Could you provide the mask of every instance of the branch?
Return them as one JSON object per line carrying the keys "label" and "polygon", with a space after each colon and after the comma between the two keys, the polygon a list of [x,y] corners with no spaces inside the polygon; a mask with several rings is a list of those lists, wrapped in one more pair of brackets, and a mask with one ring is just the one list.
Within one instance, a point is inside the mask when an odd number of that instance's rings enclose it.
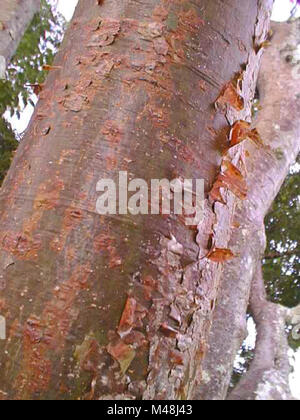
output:
{"label": "branch", "polygon": [[297,251],[295,248],[294,250],[290,250],[285,252],[280,253],[280,252],[275,251],[265,255],[264,258],[264,260],[268,260],[279,259],[289,256],[293,256],[297,255]]}
{"label": "branch", "polygon": [[[248,197],[237,210],[236,221],[240,228],[234,229],[231,244],[232,248],[237,250],[239,256],[225,265],[211,332],[206,356],[204,362],[203,377],[201,383],[196,392],[196,399],[207,400],[222,400],[226,398],[236,355],[244,339],[244,331],[246,314],[253,274],[265,251],[265,241],[263,228],[259,234],[258,228],[262,227],[263,220],[289,171],[290,166],[294,161],[299,152],[300,124],[299,113],[295,112],[300,94],[300,85],[298,81],[297,46],[299,42],[299,31],[300,19],[290,24],[284,23],[273,23],[273,33],[272,44],[265,52],[259,79],[260,102],[262,109],[257,116],[257,128],[265,142],[278,156],[275,160],[271,155],[252,153],[253,158],[251,163],[247,160],[249,169],[247,182],[249,191]],[[294,57],[291,63],[286,60],[287,54]],[[269,304],[274,312],[280,307]],[[286,338],[283,333],[284,325],[281,332],[286,344]]]}
{"label": "branch", "polygon": [[286,333],[286,320],[291,320],[295,318],[295,310],[290,310],[276,304],[272,303],[267,300],[261,264],[258,265],[254,278],[251,291],[250,306],[252,314],[256,323],[257,331],[257,338],[255,350],[255,356],[248,372],[229,396],[228,400],[292,400],[293,398],[290,391],[289,382],[290,367],[288,355],[289,348]]}
{"label": "branch", "polygon": [[298,10],[298,1],[291,11],[290,18],[289,16],[288,22],[291,22],[294,18]]}
{"label": "branch", "polygon": [[297,307],[290,309],[286,309],[286,322],[294,326],[299,325],[300,323],[300,303]]}

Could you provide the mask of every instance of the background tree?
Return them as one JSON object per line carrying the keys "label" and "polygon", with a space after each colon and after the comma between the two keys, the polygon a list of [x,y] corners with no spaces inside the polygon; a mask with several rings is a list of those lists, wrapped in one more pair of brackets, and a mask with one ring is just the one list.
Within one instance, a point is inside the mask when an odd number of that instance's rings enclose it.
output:
{"label": "background tree", "polygon": [[[266,218],[267,246],[263,262],[263,269],[268,299],[273,302],[291,308],[298,304],[300,300],[299,265],[299,236],[300,232],[299,223],[299,198],[300,194],[299,187],[299,156],[296,164],[292,167],[290,172],[270,210]],[[240,350],[235,367],[233,378],[233,385],[235,385],[248,370],[254,357],[254,351],[253,343],[250,343],[248,338]],[[287,62],[297,63],[293,54],[289,54],[289,49],[293,47],[292,43],[284,46],[283,48],[272,40],[272,49],[281,48]],[[294,339],[289,326],[289,345],[296,352],[299,348],[300,341]],[[291,14],[290,22],[284,26],[287,26],[285,30],[288,35],[290,24],[299,9],[297,3],[293,1],[295,4]],[[256,100],[255,112],[260,111],[259,97]],[[298,37],[295,35],[294,46],[298,41]],[[275,22],[272,26],[276,32],[277,26]],[[294,372],[297,376],[299,372]],[[285,75],[288,79],[289,74]],[[299,357],[297,353],[295,358]]]}
{"label": "background tree", "polygon": [[[23,2],[17,6],[22,12],[23,31],[30,22],[30,24],[18,45],[15,40],[12,45],[8,50],[10,54],[6,53],[6,63],[9,60],[11,55],[14,54],[5,72],[5,79],[0,80],[0,115],[3,115],[5,111],[10,110],[11,116],[17,115],[19,119],[21,109],[29,103],[34,106],[32,98],[34,92],[38,93],[45,79],[46,73],[43,69],[43,65],[51,65],[55,54],[63,36],[65,22],[61,16],[51,7],[51,3],[45,0],[26,3],[26,7],[32,6],[29,11],[24,13],[24,6]],[[1,184],[10,165],[13,151],[17,148],[20,137],[13,132],[9,123],[4,118],[0,118],[0,182]],[[16,53],[13,52],[13,47],[17,47]],[[9,27],[6,22],[7,27],[6,33]]]}
{"label": "background tree", "polygon": [[[6,67],[17,47],[19,42],[32,18],[34,14],[40,7],[40,0],[31,0],[26,2],[14,1],[5,1],[1,2],[0,19],[0,96],[4,95],[2,82],[5,77]],[[0,162],[0,179],[2,184],[3,177],[9,167],[13,150],[18,146],[14,136],[6,122],[2,119],[0,119],[0,151],[1,155]],[[1,111],[5,110],[5,106],[1,110]]]}
{"label": "background tree", "polygon": [[27,27],[34,15],[39,10],[40,4],[40,0],[2,0],[1,4],[0,19],[0,80],[4,77],[6,68],[18,45]]}

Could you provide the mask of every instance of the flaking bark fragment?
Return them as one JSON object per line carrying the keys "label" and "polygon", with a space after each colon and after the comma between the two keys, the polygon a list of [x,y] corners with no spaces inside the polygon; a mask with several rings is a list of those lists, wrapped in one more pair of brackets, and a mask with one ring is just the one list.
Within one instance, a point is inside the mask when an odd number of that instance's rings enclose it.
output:
{"label": "flaking bark fragment", "polygon": [[241,96],[238,91],[238,89],[233,82],[229,82],[223,89],[221,93],[216,102],[216,108],[225,109],[226,112],[227,107],[231,107],[238,111],[239,111],[243,110],[244,106],[244,100]]}
{"label": "flaking bark fragment", "polygon": [[119,341],[113,344],[108,344],[107,349],[108,353],[119,363],[122,375],[124,375],[130,366],[136,355],[136,353],[132,346],[130,345],[125,344],[122,340],[119,340]]}

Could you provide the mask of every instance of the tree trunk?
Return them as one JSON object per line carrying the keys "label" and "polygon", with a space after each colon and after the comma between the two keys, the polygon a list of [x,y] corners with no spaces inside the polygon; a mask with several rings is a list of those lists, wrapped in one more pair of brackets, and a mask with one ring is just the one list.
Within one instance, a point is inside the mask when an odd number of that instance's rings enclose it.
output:
{"label": "tree trunk", "polygon": [[[299,74],[299,59],[297,55],[300,40],[299,20],[292,23],[272,23],[273,35],[271,45],[265,52],[258,82],[261,110],[258,115],[256,125],[264,141],[270,148],[271,153],[252,154],[247,163],[249,193],[248,198],[238,210],[235,223],[236,228],[231,239],[231,244],[239,253],[239,258],[226,265],[213,322],[209,343],[209,349],[204,364],[205,384],[198,389],[197,397],[201,399],[213,399],[222,400],[226,398],[236,356],[246,335],[246,320],[245,316],[249,302],[252,282],[257,283],[257,267],[261,262],[265,249],[265,239],[264,218],[297,156],[300,148],[300,135],[299,102],[300,95]],[[247,388],[249,382],[243,383],[244,387],[235,393],[235,397],[243,399],[267,398],[266,390],[270,389],[269,398],[274,396],[276,377],[285,377],[284,381],[276,384],[283,399],[289,395],[286,389],[287,377],[286,360],[282,368],[276,361],[283,359],[282,349],[285,338],[281,326],[285,320],[277,314],[287,312],[266,302],[257,305],[256,300],[264,301],[262,292],[258,293],[256,287],[252,287],[254,293],[252,300],[257,320],[261,309],[257,311],[257,306],[273,311],[272,320],[268,325],[269,331],[268,354],[272,356],[273,375],[267,377],[270,369],[270,356],[262,369],[260,357],[258,357],[261,375],[256,375],[256,384]],[[260,335],[262,339],[266,336],[262,328]],[[262,344],[258,342],[258,356]],[[281,333],[273,336],[279,328]],[[266,342],[263,351],[266,357]],[[265,381],[261,381],[265,372],[266,376]],[[257,300],[257,295],[262,296]],[[270,318],[268,314],[263,315]]]}
{"label": "tree trunk", "polygon": [[15,52],[20,41],[27,27],[35,14],[39,11],[40,5],[40,0],[1,0],[0,17],[0,79],[4,78],[7,64],[10,60]]}
{"label": "tree trunk", "polygon": [[[242,168],[244,144],[239,144],[228,151],[230,123],[251,118],[251,107],[262,50],[260,46],[266,38],[272,1],[187,1],[148,0],[141,6],[131,0],[105,0],[101,6],[93,0],[81,0],[43,92],[27,134],[23,140],[1,191],[0,254],[1,278],[0,310],[7,323],[7,340],[0,343],[1,378],[0,387],[2,399],[190,399],[202,377],[202,364],[223,265],[207,255],[213,242],[215,250],[227,248],[231,236],[234,211],[240,201],[229,189],[242,196],[231,184],[222,190],[225,204],[206,199],[204,221],[193,230],[177,216],[142,216],[120,215],[100,217],[96,212],[97,182],[104,178],[117,180],[119,171],[128,171],[130,178],[155,179],[173,178],[204,179],[207,197],[219,175],[221,165],[225,158]],[[250,162],[262,151],[253,148]],[[214,105],[219,96],[218,110]]]}
{"label": "tree trunk", "polygon": [[[251,364],[249,371],[243,376],[239,383],[230,394],[228,399],[233,400],[292,400],[293,398],[290,390],[289,377],[291,370],[288,353],[289,348],[286,331],[286,325],[289,319],[292,324],[294,316],[299,311],[299,307],[293,311],[268,301],[265,288],[262,270],[261,262],[259,261],[257,269],[254,274],[251,290],[250,301],[250,309],[257,326],[257,334],[254,359]],[[297,316],[297,323],[299,319]]]}

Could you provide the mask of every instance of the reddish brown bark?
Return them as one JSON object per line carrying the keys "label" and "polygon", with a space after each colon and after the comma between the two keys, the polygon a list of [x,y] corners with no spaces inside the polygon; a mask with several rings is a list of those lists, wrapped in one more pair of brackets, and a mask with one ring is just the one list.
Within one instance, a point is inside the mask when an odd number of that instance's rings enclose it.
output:
{"label": "reddish brown bark", "polygon": [[[224,152],[228,147],[229,122],[249,118],[260,54],[255,49],[266,37],[271,2],[228,0],[223,2],[151,0],[137,4],[132,1],[107,0],[99,7],[94,0],[81,0],[55,64],[58,68],[51,72],[29,129],[1,191],[0,247],[1,281],[0,309],[8,323],[8,339],[0,344],[1,377],[0,387],[2,398],[19,399],[115,398],[180,399],[191,398],[196,382],[201,380],[202,362],[223,265],[207,258],[212,238],[217,250],[227,248],[231,232],[231,220],[238,198],[226,188],[223,193],[226,204],[205,202],[205,222],[192,231],[178,217],[144,216],[122,216],[100,217],[96,212],[96,184],[102,178],[116,179],[120,170],[127,170],[131,177],[148,180],[178,177],[204,179],[206,192],[210,191],[219,174]],[[222,90],[243,68],[243,109],[232,109],[226,100],[226,114],[214,105]],[[237,145],[225,157],[240,167],[241,146]],[[174,252],[174,237],[183,252]]]}

